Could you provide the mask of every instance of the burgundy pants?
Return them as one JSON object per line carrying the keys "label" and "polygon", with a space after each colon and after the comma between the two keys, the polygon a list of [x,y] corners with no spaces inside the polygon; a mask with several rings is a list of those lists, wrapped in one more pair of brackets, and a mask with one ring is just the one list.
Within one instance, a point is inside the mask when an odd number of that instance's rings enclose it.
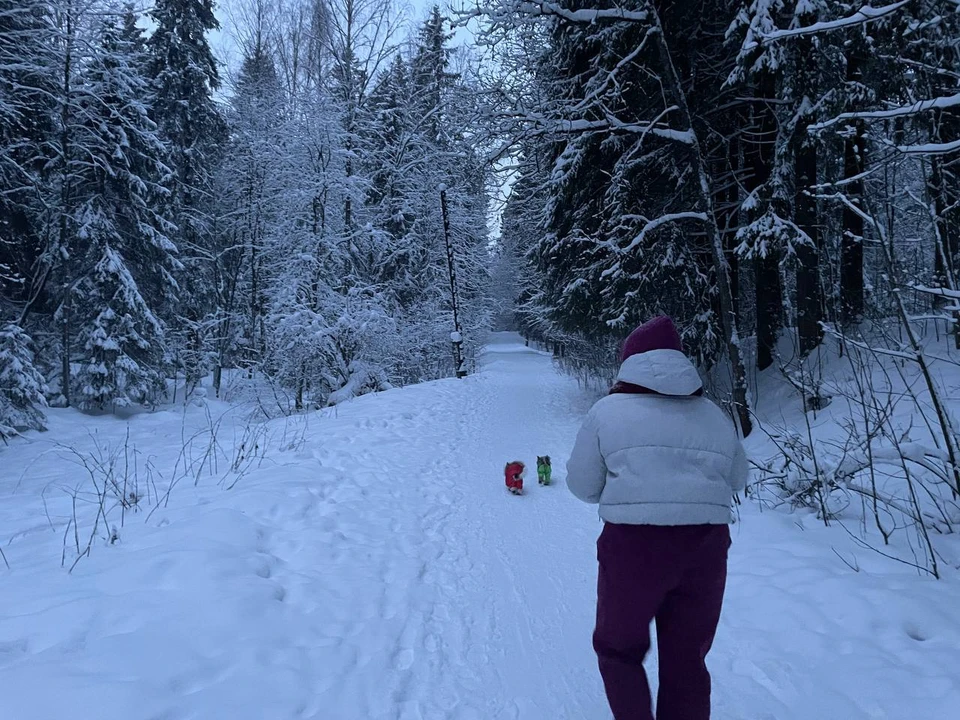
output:
{"label": "burgundy pants", "polygon": [[659,661],[659,685],[656,720],[709,720],[711,680],[705,662],[718,625],[725,585],[730,534],[727,525],[665,526],[606,524],[598,542],[599,575],[597,617],[594,644],[608,700],[615,720],[653,720],[651,694],[643,664],[650,647],[650,623],[656,621]]}

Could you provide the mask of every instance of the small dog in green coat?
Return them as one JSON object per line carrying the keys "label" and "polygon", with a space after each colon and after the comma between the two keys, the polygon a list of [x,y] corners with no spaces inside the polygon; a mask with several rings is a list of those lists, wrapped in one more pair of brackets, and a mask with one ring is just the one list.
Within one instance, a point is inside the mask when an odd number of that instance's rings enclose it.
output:
{"label": "small dog in green coat", "polygon": [[547,486],[551,484],[551,462],[549,456],[537,456],[537,466],[538,484]]}

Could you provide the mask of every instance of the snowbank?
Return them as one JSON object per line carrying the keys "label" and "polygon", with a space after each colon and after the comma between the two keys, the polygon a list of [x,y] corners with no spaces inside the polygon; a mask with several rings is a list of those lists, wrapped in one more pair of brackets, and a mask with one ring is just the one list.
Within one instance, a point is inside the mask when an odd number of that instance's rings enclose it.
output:
{"label": "snowbank", "polygon": [[[554,371],[549,356],[525,349],[517,338],[503,335],[490,344],[477,375],[361,397],[320,413],[251,427],[239,409],[217,404],[136,415],[127,421],[55,410],[48,434],[33,434],[0,451],[0,542],[11,568],[0,567],[0,719],[45,720],[78,717],[100,720],[313,718],[327,720],[379,718],[471,720],[609,718],[590,645],[594,609],[596,514],[570,497],[563,487],[563,468],[579,421],[593,399]],[[955,619],[960,586],[955,570],[938,582],[862,548],[841,528],[825,528],[810,511],[765,511],[747,502],[736,525],[725,614],[711,660],[715,681],[715,718],[722,720],[841,720],[952,716],[960,705],[960,628]],[[503,462],[551,454],[558,484],[513,498],[503,487]],[[112,494],[90,550],[69,572],[102,510],[82,459],[97,458],[141,498],[124,506]]]}

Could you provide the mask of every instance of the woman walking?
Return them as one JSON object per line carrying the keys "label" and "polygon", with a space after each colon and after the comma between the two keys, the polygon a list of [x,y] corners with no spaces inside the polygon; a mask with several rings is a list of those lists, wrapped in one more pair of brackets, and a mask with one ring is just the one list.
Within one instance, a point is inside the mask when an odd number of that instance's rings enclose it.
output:
{"label": "woman walking", "polygon": [[696,368],[683,353],[679,335],[671,319],[660,316],[636,329],[624,343],[616,385],[589,411],[567,465],[567,486],[580,500],[598,505],[605,524],[597,545],[599,563],[597,621],[593,642],[614,720],[653,720],[654,713],[643,661],[650,648],[650,623],[656,622],[659,660],[656,720],[708,720],[710,713],[710,676],[705,663],[719,621],[725,585],[732,495],[746,485],[748,466],[744,451],[731,420],[713,403],[702,396],[702,384]]}

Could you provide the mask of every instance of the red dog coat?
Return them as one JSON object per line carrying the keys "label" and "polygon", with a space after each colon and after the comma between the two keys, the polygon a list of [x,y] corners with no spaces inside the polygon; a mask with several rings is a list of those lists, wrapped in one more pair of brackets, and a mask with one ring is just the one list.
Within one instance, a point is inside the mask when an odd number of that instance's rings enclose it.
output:
{"label": "red dog coat", "polygon": [[505,478],[506,486],[509,490],[518,491],[522,491],[523,487],[523,474],[525,467],[523,463],[519,461],[514,461],[507,464],[505,468]]}

